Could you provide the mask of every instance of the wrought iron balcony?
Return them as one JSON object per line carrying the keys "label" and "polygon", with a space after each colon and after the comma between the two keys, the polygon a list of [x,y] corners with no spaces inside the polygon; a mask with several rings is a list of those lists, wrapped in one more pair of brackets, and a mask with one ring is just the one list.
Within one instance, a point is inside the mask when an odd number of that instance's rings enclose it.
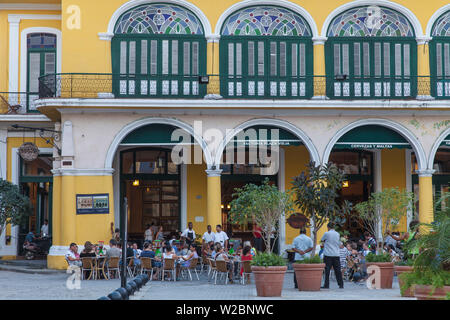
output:
{"label": "wrought iron balcony", "polygon": [[333,99],[355,100],[364,99],[402,99],[407,100],[430,96],[439,99],[450,99],[450,78],[435,78],[427,76],[393,77],[370,77],[326,76],[278,77],[253,77],[218,75],[191,76],[173,75],[136,75],[87,73],[67,73],[65,74],[52,74],[44,76],[39,79],[39,98],[46,98],[150,98],[185,99],[221,98],[228,99],[310,99],[318,96]]}
{"label": "wrought iron balcony", "polygon": [[0,114],[20,114],[37,112],[34,104],[34,100],[39,99],[39,93],[23,92],[0,92]]}

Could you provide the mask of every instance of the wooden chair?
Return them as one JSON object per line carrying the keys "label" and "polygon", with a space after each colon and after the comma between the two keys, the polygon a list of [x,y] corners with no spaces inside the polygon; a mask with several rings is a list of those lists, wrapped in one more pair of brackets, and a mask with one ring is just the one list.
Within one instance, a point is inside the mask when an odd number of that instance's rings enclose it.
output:
{"label": "wooden chair", "polygon": [[165,258],[163,259],[162,272],[162,279],[160,280],[164,281],[164,277],[166,273],[172,273],[173,281],[176,281],[176,274],[175,259],[171,258]]}
{"label": "wooden chair", "polygon": [[249,280],[252,273],[251,266],[251,261],[242,261],[241,263],[243,268],[243,272],[241,276],[241,282],[244,286],[245,282],[245,279],[247,276]]}
{"label": "wooden chair", "polygon": [[222,276],[222,277],[225,276],[225,284],[229,283],[228,282],[228,273],[229,273],[227,269],[227,262],[223,260],[216,260],[216,265],[215,280],[215,284],[217,284],[217,276],[218,274]]}
{"label": "wooden chair", "polygon": [[112,257],[108,260],[107,265],[107,274],[109,279],[111,279],[110,272],[113,271],[114,271],[114,275],[120,279],[121,276],[120,273],[119,263],[120,259],[119,257]]}
{"label": "wooden chair", "polygon": [[198,280],[199,280],[199,276],[197,272],[198,258],[194,258],[190,260],[190,264],[189,267],[187,267],[181,266],[181,271],[186,271],[189,276],[191,281],[192,281],[192,277],[191,270],[193,270],[194,271],[196,275]]}
{"label": "wooden chair", "polygon": [[[96,276],[95,264],[94,259],[96,258],[90,257],[83,257],[82,259],[81,257],[82,264],[81,268],[82,276],[82,280],[89,280],[92,278],[95,280]],[[89,275],[86,279],[86,271],[87,271]]]}

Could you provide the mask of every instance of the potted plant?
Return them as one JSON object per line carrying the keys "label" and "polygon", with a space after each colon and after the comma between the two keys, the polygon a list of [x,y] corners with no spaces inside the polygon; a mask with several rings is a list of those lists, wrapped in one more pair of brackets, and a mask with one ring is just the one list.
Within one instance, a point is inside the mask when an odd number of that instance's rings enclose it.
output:
{"label": "potted plant", "polygon": [[312,222],[312,231],[313,248],[310,254],[311,259],[306,259],[300,263],[293,264],[299,290],[315,291],[320,290],[322,274],[325,266],[315,254],[316,245],[318,240],[317,235],[318,231],[325,223],[332,222],[340,226],[345,220],[345,216],[351,209],[351,204],[347,201],[339,202],[339,192],[342,188],[345,177],[344,173],[332,164],[315,166],[315,162],[310,162],[307,167],[307,172],[303,172],[293,180],[293,191],[296,197],[295,203],[303,214]]}
{"label": "potted plant", "polygon": [[[450,198],[450,193],[446,193],[441,200],[437,202],[438,207],[435,208],[434,222],[430,224],[420,223],[420,233],[417,239],[411,241],[407,246],[411,247],[415,246],[419,248],[419,252],[415,259],[412,272],[400,274],[403,284],[400,290],[414,289],[414,294],[417,299],[422,300],[450,299],[450,207],[448,201]],[[444,210],[440,209],[443,202],[447,202]]]}
{"label": "potted plant", "polygon": [[25,221],[32,212],[31,205],[29,198],[22,194],[18,186],[6,180],[0,179],[0,237],[4,230],[7,223],[14,225],[19,225]]}
{"label": "potted plant", "polygon": [[[402,217],[406,216],[408,209],[413,211],[414,201],[414,194],[405,190],[400,190],[397,188],[385,188],[380,192],[372,193],[367,201],[359,203],[355,206],[356,211],[358,214],[356,221],[360,221],[362,227],[368,229],[371,234],[377,237],[378,243],[382,245],[384,242],[384,236],[391,230],[397,227]],[[378,254],[382,252],[382,247],[378,246],[377,250]]]}
{"label": "potted plant", "polygon": [[402,279],[401,274],[409,272],[412,272],[414,260],[410,259],[405,260],[407,261],[399,261],[394,263],[394,270],[397,276],[401,294],[402,297],[414,297],[414,292],[412,287],[409,288],[404,290],[400,289],[402,288],[404,284]]}
{"label": "potted plant", "polygon": [[317,254],[315,256],[301,260],[296,261],[293,265],[294,270],[296,277],[299,291],[319,291],[320,289],[322,276],[325,265],[322,260]]}
{"label": "potted plant", "polygon": [[233,194],[233,199],[230,204],[230,213],[229,218],[232,223],[246,223],[252,220],[256,225],[260,226],[263,240],[265,244],[265,253],[256,255],[252,263],[252,271],[254,275],[257,292],[257,296],[281,296],[281,292],[285,273],[287,269],[284,259],[272,253],[271,236],[275,236],[273,242],[274,244],[278,236],[278,226],[280,219],[283,215],[292,213],[294,209],[294,204],[290,192],[281,192],[275,185],[271,185],[267,178],[262,185],[248,184],[241,188],[235,189],[236,193]]}
{"label": "potted plant", "polygon": [[365,258],[368,271],[371,266],[373,266],[378,270],[375,273],[379,272],[380,281],[379,284],[381,289],[391,289],[393,280],[394,272],[394,264],[391,257],[388,253],[378,254],[369,253]]}

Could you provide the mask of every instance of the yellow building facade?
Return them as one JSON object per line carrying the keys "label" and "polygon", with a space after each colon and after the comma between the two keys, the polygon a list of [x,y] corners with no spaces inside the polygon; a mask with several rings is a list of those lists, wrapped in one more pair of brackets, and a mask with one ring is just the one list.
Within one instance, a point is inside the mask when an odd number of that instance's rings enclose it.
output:
{"label": "yellow building facade", "polygon": [[[341,196],[354,203],[366,200],[371,193],[395,186],[415,193],[416,208],[407,212],[397,228],[399,232],[406,231],[411,220],[432,222],[434,201],[450,187],[450,5],[444,0],[419,1],[415,0],[328,0],[320,2],[311,0],[226,0],[222,1],[192,0],[114,0],[84,1],[80,0],[30,1],[0,3],[0,86],[0,177],[18,184],[32,200],[34,213],[27,226],[8,226],[1,236],[0,256],[10,258],[20,255],[24,235],[30,231],[38,233],[45,218],[50,220],[52,244],[48,258],[49,268],[65,268],[64,254],[70,243],[109,241],[112,227],[126,229],[131,241],[141,241],[147,224],[162,225],[168,238],[192,222],[197,233],[203,234],[207,226],[220,224],[234,239],[252,239],[252,224],[238,226],[230,224],[227,217],[233,190],[249,182],[260,183],[267,178],[282,190],[290,190],[293,177],[304,171],[309,160],[319,164],[333,162],[345,172],[348,179]],[[278,253],[283,253],[299,233],[283,219],[279,223]],[[24,142],[32,142],[40,149],[39,157],[30,164],[17,153]],[[343,229],[356,239],[364,230],[357,218],[349,218]]]}

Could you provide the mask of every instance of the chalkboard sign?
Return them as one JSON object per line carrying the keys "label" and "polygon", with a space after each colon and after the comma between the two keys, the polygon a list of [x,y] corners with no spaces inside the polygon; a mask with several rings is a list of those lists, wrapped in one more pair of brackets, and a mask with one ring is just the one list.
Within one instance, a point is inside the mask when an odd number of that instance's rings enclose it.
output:
{"label": "chalkboard sign", "polygon": [[76,194],[76,202],[77,214],[102,214],[109,213],[109,194]]}

